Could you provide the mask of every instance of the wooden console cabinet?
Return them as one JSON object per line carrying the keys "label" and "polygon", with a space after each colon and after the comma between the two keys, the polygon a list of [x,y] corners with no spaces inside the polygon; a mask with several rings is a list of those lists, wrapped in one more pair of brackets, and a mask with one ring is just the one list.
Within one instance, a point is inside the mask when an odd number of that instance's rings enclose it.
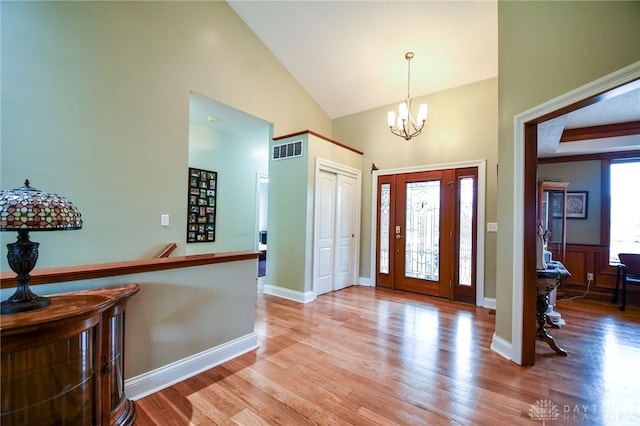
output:
{"label": "wooden console cabinet", "polygon": [[124,391],[124,321],[126,302],[140,290],[138,284],[128,284],[118,286],[74,292],[51,296],[51,304],[44,309],[11,314],[3,314],[0,319],[1,383],[1,412],[0,423],[4,425],[132,425],[135,419],[135,402],[126,399]]}

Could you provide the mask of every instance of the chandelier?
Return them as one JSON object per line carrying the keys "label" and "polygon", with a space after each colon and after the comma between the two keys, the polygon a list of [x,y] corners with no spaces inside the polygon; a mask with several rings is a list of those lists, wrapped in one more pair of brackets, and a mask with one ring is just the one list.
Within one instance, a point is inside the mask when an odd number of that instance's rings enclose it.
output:
{"label": "chandelier", "polygon": [[411,106],[412,100],[410,96],[410,62],[415,56],[413,52],[406,52],[405,57],[408,63],[407,94],[407,99],[399,104],[399,111],[396,121],[396,115],[394,111],[388,112],[388,122],[391,132],[395,135],[402,137],[407,141],[420,134],[424,126],[428,113],[427,104],[420,104],[416,119],[414,120],[411,110]]}

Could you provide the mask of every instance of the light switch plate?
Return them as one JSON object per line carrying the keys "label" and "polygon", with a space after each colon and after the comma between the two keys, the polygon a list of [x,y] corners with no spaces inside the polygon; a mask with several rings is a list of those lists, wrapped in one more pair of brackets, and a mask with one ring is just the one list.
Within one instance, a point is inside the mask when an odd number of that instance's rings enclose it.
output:
{"label": "light switch plate", "polygon": [[166,227],[170,226],[169,225],[169,215],[165,214],[162,214],[161,217],[161,226]]}
{"label": "light switch plate", "polygon": [[497,232],[498,230],[498,224],[496,223],[487,223],[487,232]]}

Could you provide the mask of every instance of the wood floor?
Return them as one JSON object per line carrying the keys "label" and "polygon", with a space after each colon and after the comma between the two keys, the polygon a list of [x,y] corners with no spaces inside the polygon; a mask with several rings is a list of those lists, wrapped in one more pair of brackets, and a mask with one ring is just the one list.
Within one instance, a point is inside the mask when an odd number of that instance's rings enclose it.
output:
{"label": "wood floor", "polygon": [[622,313],[613,304],[579,300],[558,302],[556,309],[568,323],[560,329],[549,331],[570,354],[565,358],[558,356],[543,342],[538,342],[535,367],[519,367],[490,350],[495,316],[487,309],[421,296],[366,287],[352,287],[321,296],[315,301],[305,305],[262,294],[257,297],[256,327],[261,348],[138,401],[138,416],[135,425],[376,425],[613,425],[640,425],[640,308],[631,305]]}

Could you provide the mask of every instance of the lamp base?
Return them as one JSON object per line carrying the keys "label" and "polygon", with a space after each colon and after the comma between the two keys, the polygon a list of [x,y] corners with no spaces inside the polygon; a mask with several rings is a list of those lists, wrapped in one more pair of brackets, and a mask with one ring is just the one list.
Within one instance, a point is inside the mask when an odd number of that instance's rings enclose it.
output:
{"label": "lamp base", "polygon": [[4,314],[15,313],[38,309],[46,307],[50,304],[50,299],[46,297],[39,296],[34,299],[23,301],[17,301],[13,302],[8,300],[1,302],[0,313]]}
{"label": "lamp base", "polygon": [[0,313],[14,313],[38,309],[48,306],[51,302],[48,298],[39,296],[32,292],[29,287],[30,273],[37,262],[39,243],[33,242],[29,239],[29,229],[19,229],[17,241],[14,243],[7,244],[8,251],[7,258],[9,265],[13,271],[17,273],[16,279],[18,283],[15,293],[6,300],[1,303],[0,309]]}

